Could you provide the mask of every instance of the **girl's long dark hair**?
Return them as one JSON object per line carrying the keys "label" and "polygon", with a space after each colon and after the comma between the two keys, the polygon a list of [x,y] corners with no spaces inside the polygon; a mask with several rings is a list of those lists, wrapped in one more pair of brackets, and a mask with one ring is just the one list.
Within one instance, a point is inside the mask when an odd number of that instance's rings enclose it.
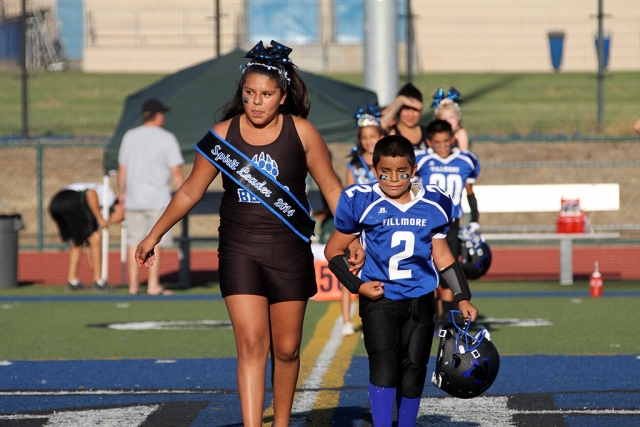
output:
{"label": "girl's long dark hair", "polygon": [[[242,99],[242,95],[243,87],[248,76],[252,74],[257,74],[266,76],[275,82],[281,91],[287,94],[285,102],[280,108],[280,113],[295,115],[306,119],[310,110],[310,102],[308,90],[306,85],[295,69],[295,65],[285,65],[279,62],[253,59],[249,62],[254,64],[249,66],[244,69],[233,98],[229,100],[223,109],[221,121],[227,120],[233,117],[244,113],[244,107]],[[257,63],[262,63],[272,68],[259,65],[254,65]],[[284,74],[286,71],[287,77]]]}

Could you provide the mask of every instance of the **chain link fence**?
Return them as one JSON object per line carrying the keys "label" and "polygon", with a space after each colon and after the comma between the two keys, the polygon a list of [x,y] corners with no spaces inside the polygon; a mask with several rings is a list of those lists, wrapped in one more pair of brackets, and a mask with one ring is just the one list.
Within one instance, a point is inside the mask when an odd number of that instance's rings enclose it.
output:
{"label": "chain link fence", "polygon": [[[114,129],[125,97],[166,75],[239,48],[248,49],[259,40],[277,40],[293,48],[292,59],[305,71],[327,74],[358,84],[363,82],[364,9],[362,0],[194,0],[184,4],[173,2],[82,0],[26,0],[27,103],[23,120],[20,62],[21,40],[21,0],[0,0],[0,133],[0,138],[18,138],[23,131],[32,137],[59,136],[70,137],[109,136]],[[565,137],[597,135],[632,137],[631,123],[640,115],[636,96],[640,91],[640,38],[637,25],[640,15],[637,0],[604,0],[602,14],[595,0],[445,0],[421,1],[397,0],[397,16],[388,19],[398,30],[399,68],[402,82],[411,77],[428,98],[437,88],[454,86],[461,92],[466,125],[471,136],[490,135],[526,137],[532,135],[558,135]],[[604,94],[604,126],[599,126],[597,86],[598,58],[596,47],[599,17],[603,24],[605,73]]]}
{"label": "chain link fence", "polygon": [[[620,185],[620,210],[605,212],[587,212],[591,229],[595,231],[619,231],[625,243],[636,243],[640,242],[640,224],[637,213],[640,208],[640,176],[637,172],[640,162],[640,150],[635,149],[635,142],[563,142],[530,141],[517,143],[475,142],[474,149],[480,159],[482,171],[476,185],[615,183]],[[101,166],[104,153],[104,143],[56,142],[11,143],[0,146],[0,213],[21,213],[26,228],[19,233],[20,248],[41,250],[65,247],[59,240],[56,227],[48,213],[48,204],[57,191],[74,182],[102,182],[103,178]],[[484,231],[554,231],[557,213],[524,213],[514,214],[482,213],[482,200],[478,200],[482,226]],[[214,215],[199,215],[190,219],[190,232],[195,236],[217,236],[218,218]],[[330,147],[338,175],[344,178],[346,171],[346,159],[350,146],[334,142]],[[120,226],[110,226],[111,244],[117,247],[120,237]],[[217,179],[210,189],[220,190],[220,183]],[[117,192],[116,178],[112,177],[111,186]],[[184,172],[189,173],[191,165],[185,165]],[[179,223],[174,233],[181,233]]]}
{"label": "chain link fence", "polygon": [[[362,0],[193,0],[184,4],[177,2],[82,0],[26,0],[26,36],[23,46],[21,0],[0,0],[0,213],[21,213],[27,228],[19,233],[22,248],[46,249],[60,247],[56,229],[47,212],[48,201],[61,188],[73,182],[102,182],[102,160],[106,143],[115,128],[127,96],[176,71],[230,52],[237,47],[248,49],[261,39],[273,39],[293,47],[292,59],[302,69],[361,85],[363,78],[364,13]],[[620,231],[626,241],[639,240],[637,212],[640,207],[640,178],[636,172],[640,163],[637,136],[630,127],[640,114],[637,96],[640,91],[640,8],[637,0],[604,0],[601,17],[597,1],[589,0],[397,0],[397,15],[389,20],[398,28],[400,85],[410,78],[423,93],[427,108],[434,90],[454,86],[461,92],[463,119],[483,169],[478,185],[577,183],[618,183],[620,187],[620,211],[588,213],[592,229]],[[486,230],[554,230],[555,213],[483,215],[482,224]],[[598,130],[597,62],[596,41],[598,18],[602,18],[606,66],[603,128]],[[216,218],[192,218],[191,231],[198,235],[216,235]],[[344,177],[345,158],[350,145],[329,140],[339,177]],[[22,87],[21,52],[26,52],[26,87]],[[119,227],[110,228],[114,242],[119,238]],[[430,108],[424,109],[423,123],[431,118]],[[23,88],[27,94],[26,110],[21,102]],[[20,139],[25,130],[31,139]]]}

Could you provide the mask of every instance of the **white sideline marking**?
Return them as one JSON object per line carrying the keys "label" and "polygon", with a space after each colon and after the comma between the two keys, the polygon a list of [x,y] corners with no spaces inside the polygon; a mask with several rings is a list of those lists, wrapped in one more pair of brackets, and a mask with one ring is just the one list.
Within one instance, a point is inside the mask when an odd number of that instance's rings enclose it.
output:
{"label": "white sideline marking", "polygon": [[0,396],[64,396],[87,395],[161,395],[199,394],[218,394],[225,393],[224,391],[214,390],[181,390],[176,390],[67,390],[35,391],[0,391]]}
{"label": "white sideline marking", "polygon": [[545,319],[540,318],[530,319],[506,318],[490,318],[492,317],[483,319],[480,323],[485,323],[493,325],[520,327],[550,326],[554,324],[550,321]]}
{"label": "white sideline marking", "polygon": [[441,398],[425,398],[421,399],[417,426],[430,426],[434,425],[435,418],[442,418],[440,425],[448,425],[452,423],[461,423],[461,425],[471,425],[481,427],[512,427],[516,425],[513,421],[513,415],[560,415],[564,416],[577,415],[640,415],[640,409],[565,409],[543,410],[515,410],[508,407],[508,396],[491,397],[481,396],[473,399]]}
{"label": "white sideline marking", "polygon": [[[442,424],[473,422],[473,426],[484,427],[508,427],[515,426],[512,420],[512,411],[508,407],[508,400],[507,396],[493,397],[480,396],[473,399],[441,398],[425,398],[421,399],[417,426],[424,426],[433,425],[434,418],[438,417],[442,417]],[[420,417],[426,417],[428,418],[421,422]]]}
{"label": "white sideline marking", "polygon": [[[292,410],[292,414],[300,415],[308,413],[312,410],[315,402],[317,398],[318,392],[322,385],[322,379],[332,361],[334,356],[342,341],[342,334],[341,330],[342,322],[340,316],[334,324],[330,337],[315,363],[314,368],[302,387],[303,391],[298,394],[293,404]],[[291,418],[290,427],[303,427],[306,423],[306,419],[302,418]],[[313,389],[305,392],[304,389]]]}
{"label": "white sideline marking", "polygon": [[149,406],[137,406],[97,410],[75,411],[67,411],[57,412],[47,415],[10,415],[0,416],[0,420],[49,419],[43,427],[66,427],[96,425],[103,427],[136,427],[141,425],[151,413],[158,409],[159,405],[153,405]]}
{"label": "white sideline marking", "polygon": [[188,321],[150,321],[138,322],[116,323],[108,324],[108,329],[121,330],[193,330],[210,329],[214,327],[218,328],[227,329],[231,329],[231,322],[228,320],[190,320]]}

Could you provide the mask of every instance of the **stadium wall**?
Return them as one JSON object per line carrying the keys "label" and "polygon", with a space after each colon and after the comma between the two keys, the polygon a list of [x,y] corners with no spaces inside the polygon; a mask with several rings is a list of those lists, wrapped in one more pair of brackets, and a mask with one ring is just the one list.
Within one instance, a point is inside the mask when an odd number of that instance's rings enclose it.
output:
{"label": "stadium wall", "polygon": [[[549,31],[563,31],[565,35],[561,71],[594,71],[598,68],[595,46],[597,2],[589,0],[434,0],[412,2],[414,19],[417,72],[552,72],[548,35]],[[215,57],[213,8],[211,0],[192,0],[187,4],[175,1],[159,3],[147,0],[114,1],[85,0],[85,30],[83,70],[90,72],[171,72]],[[300,45],[289,41],[285,43],[294,48],[293,59],[306,70],[314,72],[362,72],[362,45],[337,43],[334,36],[331,0],[319,0],[320,40],[316,43]],[[609,71],[640,71],[640,39],[637,32],[640,10],[635,0],[605,1],[604,31],[611,37]],[[221,0],[220,37],[222,55],[238,47],[249,48],[255,41],[247,41],[245,1]],[[405,46],[399,44],[399,66],[402,71],[406,68]]]}
{"label": "stadium wall", "polygon": [[[596,71],[597,2],[592,0],[447,0],[412,1],[415,46],[415,72],[552,72],[548,33],[554,31],[565,32],[561,71]],[[154,72],[169,73],[212,58],[216,55],[215,3],[210,0],[173,1],[129,0],[84,0],[82,24],[82,40],[65,40],[64,28],[68,27],[57,10],[61,0],[33,0],[27,3],[28,9],[33,5],[51,13],[45,15],[52,38],[81,50],[82,58],[72,58],[73,64],[88,72]],[[311,12],[318,22],[316,41],[300,44],[290,40],[279,40],[294,48],[293,59],[307,71],[361,73],[363,64],[362,42],[343,42],[336,36],[335,7],[333,0],[317,0],[317,9]],[[612,71],[640,71],[640,39],[637,32],[640,10],[636,0],[604,1],[604,31],[611,41],[608,69]],[[246,1],[220,0],[220,42],[221,54],[227,53],[236,47],[249,48],[257,41],[248,39]],[[0,20],[14,18],[20,14],[21,0],[1,0]],[[406,45],[399,43],[399,69],[406,70]],[[282,26],[285,22],[283,13],[272,13],[273,17],[283,16],[283,21],[272,24]]]}
{"label": "stadium wall", "polygon": [[[492,246],[493,261],[489,271],[479,282],[492,281],[543,280],[556,281],[559,277],[559,252],[557,247],[508,247]],[[594,269],[594,262],[599,261],[599,269],[605,282],[605,294],[607,280],[640,280],[640,265],[636,261],[640,256],[640,246],[590,246],[574,247],[573,258],[574,279],[579,280],[588,280]],[[41,252],[31,251],[20,251],[18,259],[18,283],[23,284],[48,285],[60,285],[66,283],[67,271],[67,250]],[[191,263],[192,283],[197,284],[218,281],[218,258],[216,249],[201,249],[191,251]],[[178,283],[179,250],[167,250],[163,255],[163,261],[161,267],[161,281],[168,283]],[[123,266],[120,261],[120,252],[110,251],[108,275],[110,284],[117,284],[121,282]],[[85,283],[91,283],[92,277],[88,263],[83,258],[79,271],[79,279]],[[148,274],[146,269],[141,269],[139,279],[143,282],[147,280]]]}
{"label": "stadium wall", "polygon": [[[621,242],[640,242],[640,225],[637,214],[640,209],[640,176],[637,172],[640,162],[640,151],[634,141],[585,141],[513,141],[508,143],[488,142],[474,142],[472,149],[480,159],[482,170],[476,185],[557,184],[619,183],[620,210],[587,212],[591,227],[598,231],[621,231]],[[48,203],[56,192],[72,182],[102,182],[102,169],[97,167],[69,167],[69,165],[103,165],[104,146],[99,144],[52,144],[20,144],[0,147],[0,170],[8,179],[0,180],[0,213],[21,213],[26,228],[19,233],[19,242],[22,249],[49,248],[61,247],[55,225],[47,213]],[[499,231],[505,227],[512,227],[511,231],[526,230],[537,226],[539,232],[553,230],[558,214],[553,212],[511,213],[482,213],[482,200],[478,200],[481,217],[480,224],[488,230]],[[199,215],[190,219],[190,231],[193,236],[217,236],[218,219],[217,215]],[[351,145],[342,143],[330,143],[334,169],[342,180],[346,174],[346,161]],[[111,242],[119,242],[120,226],[110,226]],[[221,190],[221,180],[215,180],[210,189]],[[188,175],[192,165],[184,165],[183,170]],[[117,192],[115,176],[111,187]],[[173,231],[180,234],[181,229],[179,224]]]}

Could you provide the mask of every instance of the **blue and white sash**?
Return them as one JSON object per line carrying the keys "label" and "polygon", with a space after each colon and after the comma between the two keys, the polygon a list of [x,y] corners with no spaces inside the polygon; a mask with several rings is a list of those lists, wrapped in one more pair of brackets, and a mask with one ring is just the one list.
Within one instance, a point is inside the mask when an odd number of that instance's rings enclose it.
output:
{"label": "blue and white sash", "polygon": [[211,130],[195,145],[196,150],[217,168],[231,179],[238,185],[253,196],[307,243],[314,232],[315,222],[309,215],[310,209],[304,207],[294,195],[271,175],[263,170],[248,157]]}
{"label": "blue and white sash", "polygon": [[373,183],[377,181],[370,167],[366,163],[362,156],[358,155],[353,158],[348,164],[348,167],[354,177],[355,182],[358,184],[364,184]]}

